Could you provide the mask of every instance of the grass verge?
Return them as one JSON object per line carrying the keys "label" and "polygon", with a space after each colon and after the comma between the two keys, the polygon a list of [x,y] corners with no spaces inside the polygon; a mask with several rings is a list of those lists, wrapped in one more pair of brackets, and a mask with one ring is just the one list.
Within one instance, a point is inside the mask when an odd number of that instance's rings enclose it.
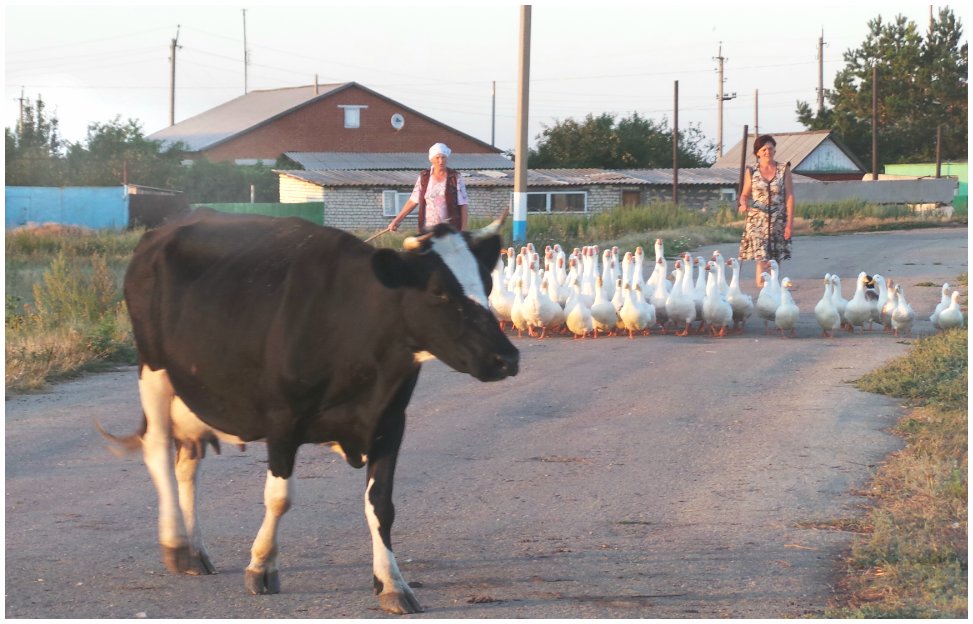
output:
{"label": "grass verge", "polygon": [[911,409],[894,430],[906,440],[906,447],[889,458],[876,475],[867,493],[875,503],[861,523],[845,563],[845,573],[838,585],[837,597],[823,616],[831,618],[966,618],[968,611],[968,461],[967,385],[968,381],[968,331],[964,328],[941,333],[916,341],[907,354],[857,381],[861,389],[904,399]]}

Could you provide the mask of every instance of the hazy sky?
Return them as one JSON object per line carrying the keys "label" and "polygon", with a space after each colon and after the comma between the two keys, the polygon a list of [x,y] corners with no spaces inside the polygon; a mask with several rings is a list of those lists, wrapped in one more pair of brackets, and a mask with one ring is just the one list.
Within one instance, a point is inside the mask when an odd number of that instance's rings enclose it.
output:
{"label": "hazy sky", "polygon": [[[4,11],[5,128],[16,126],[21,95],[33,102],[39,95],[60,120],[63,139],[83,141],[89,123],[133,119],[140,122],[146,135],[166,127],[169,119],[170,41],[177,36],[175,118],[181,121],[243,94],[245,76],[249,90],[309,85],[354,81],[488,143],[492,141],[491,88],[496,83],[495,145],[503,150],[515,147],[520,5],[500,0],[488,3],[444,2],[433,4],[346,2],[291,3],[281,0],[275,4],[146,4],[106,5],[71,3],[49,5],[7,1]],[[843,53],[862,44],[874,17],[890,20],[900,13],[926,29],[930,7],[951,6],[966,31],[968,10],[957,6],[893,0],[849,0],[842,2],[540,2],[532,6],[529,136],[531,146],[545,125],[604,112],[673,120],[673,84],[679,80],[679,126],[699,125],[708,139],[716,143],[718,122],[718,57],[722,49],[726,95],[737,94],[723,103],[723,139],[726,150],[739,140],[745,123],[753,130],[756,99],[760,132],[802,131],[795,119],[796,101],[816,102],[818,37],[824,33],[824,85],[831,88],[835,73],[844,66]],[[244,31],[250,64],[244,70]]]}

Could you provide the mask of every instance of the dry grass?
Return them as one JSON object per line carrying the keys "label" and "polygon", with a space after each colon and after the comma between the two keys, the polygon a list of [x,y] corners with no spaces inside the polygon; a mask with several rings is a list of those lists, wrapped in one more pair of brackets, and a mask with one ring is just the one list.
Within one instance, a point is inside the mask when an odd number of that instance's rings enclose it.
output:
{"label": "dry grass", "polygon": [[890,456],[872,482],[869,493],[874,503],[846,561],[846,575],[839,584],[840,594],[826,617],[883,618],[966,618],[968,611],[968,425],[967,421],[968,335],[965,329],[946,332],[916,341],[908,355],[862,378],[859,387],[905,399],[915,408],[898,425],[896,431],[906,439],[907,448]]}

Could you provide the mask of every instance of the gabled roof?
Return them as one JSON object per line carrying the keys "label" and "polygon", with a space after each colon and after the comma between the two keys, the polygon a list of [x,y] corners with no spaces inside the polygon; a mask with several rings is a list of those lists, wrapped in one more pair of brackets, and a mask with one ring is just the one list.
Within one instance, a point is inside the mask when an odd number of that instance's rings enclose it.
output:
{"label": "gabled roof", "polygon": [[[413,153],[409,152],[389,153],[327,152],[285,152],[285,156],[307,170],[383,170],[404,169],[413,171],[430,167],[427,153]],[[454,152],[448,159],[448,166],[455,169],[513,169],[514,163],[501,154],[467,153]]]}
{"label": "gabled roof", "polygon": [[356,88],[382,99],[411,114],[425,119],[492,150],[499,155],[499,149],[466,133],[446,125],[422,113],[389,98],[356,82],[347,82],[338,84],[313,85],[267,90],[254,90],[223,104],[149,135],[148,139],[162,141],[166,145],[179,141],[188,146],[188,151],[197,152],[213,148],[219,144],[279,119],[315,102],[335,95],[349,88]]}
{"label": "gabled roof", "polygon": [[[868,170],[855,155],[829,130],[785,133],[769,133],[776,140],[776,161],[781,162],[790,162],[793,170],[798,173],[802,168],[808,172],[818,172],[819,168],[814,157],[816,152],[820,153],[829,150],[839,153],[845,163],[844,172],[856,172],[864,173]],[[746,151],[746,164],[751,165],[756,161],[752,151],[755,135],[748,135],[745,146],[743,141],[738,142],[711,166],[715,169],[725,168],[739,170],[741,162],[741,149]]]}
{"label": "gabled roof", "polygon": [[267,90],[255,90],[147,136],[151,140],[160,140],[167,144],[180,141],[188,146],[189,151],[201,151],[287,114],[312,102],[329,96],[355,83],[319,85],[316,94],[314,86],[306,86]]}

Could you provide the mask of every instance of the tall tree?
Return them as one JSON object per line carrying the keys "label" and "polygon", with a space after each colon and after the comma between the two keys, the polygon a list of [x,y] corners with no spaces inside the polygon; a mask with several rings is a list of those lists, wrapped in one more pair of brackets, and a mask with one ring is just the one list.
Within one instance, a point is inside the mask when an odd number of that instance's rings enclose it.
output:
{"label": "tall tree", "polygon": [[834,131],[863,162],[871,163],[873,68],[877,68],[878,124],[878,155],[880,164],[929,161],[935,158],[936,127],[942,125],[943,157],[949,159],[966,158],[968,138],[968,44],[961,44],[962,26],[950,9],[944,8],[932,22],[925,39],[915,23],[900,15],[886,23],[880,16],[868,22],[869,32],[861,47],[846,51],[844,55],[846,66],[836,76],[833,89],[826,94],[830,107],[815,112],[807,102],[797,102],[797,120],[810,130],[830,129]]}
{"label": "tall tree", "polygon": [[[590,167],[613,168],[666,168],[672,166],[672,132],[665,119],[658,123],[634,113],[617,121],[615,115],[607,113],[596,116],[589,113],[581,123],[571,118],[545,128],[538,137],[537,148],[529,151],[528,166],[532,168],[583,168]],[[704,138],[698,126],[691,126],[680,134],[678,163],[680,167],[701,167],[710,164],[707,157],[713,146],[704,144]]]}
{"label": "tall tree", "polygon": [[58,131],[59,123],[56,115],[48,115],[43,98],[39,95],[33,104],[28,100],[24,103],[21,116],[15,128],[5,128],[5,180],[7,185],[34,186],[60,185],[63,166],[62,154],[63,144]]}
{"label": "tall tree", "polygon": [[161,142],[147,139],[144,135],[139,122],[130,119],[124,123],[117,116],[113,121],[90,123],[85,141],[69,146],[66,161],[66,177],[68,183],[77,185],[104,186],[128,183],[174,189],[181,175],[179,146],[162,147]]}

